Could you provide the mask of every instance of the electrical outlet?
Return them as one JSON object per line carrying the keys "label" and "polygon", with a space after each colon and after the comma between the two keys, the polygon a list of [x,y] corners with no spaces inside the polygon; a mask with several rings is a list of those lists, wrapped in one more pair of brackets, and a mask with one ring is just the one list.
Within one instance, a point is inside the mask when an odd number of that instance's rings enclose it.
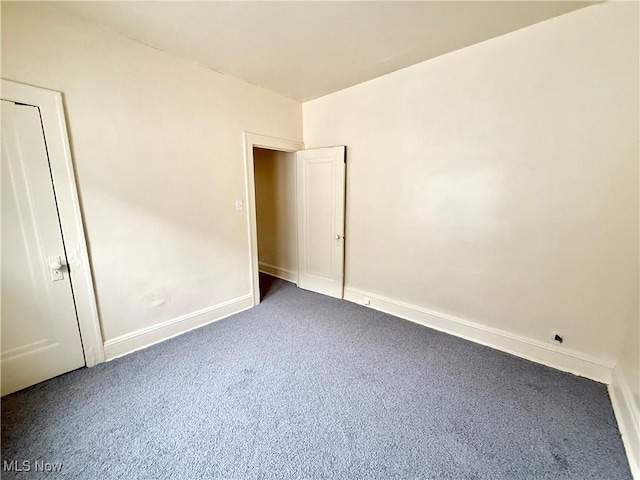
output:
{"label": "electrical outlet", "polygon": [[238,211],[242,211],[243,209],[243,204],[242,200],[236,200],[235,203],[235,210]]}

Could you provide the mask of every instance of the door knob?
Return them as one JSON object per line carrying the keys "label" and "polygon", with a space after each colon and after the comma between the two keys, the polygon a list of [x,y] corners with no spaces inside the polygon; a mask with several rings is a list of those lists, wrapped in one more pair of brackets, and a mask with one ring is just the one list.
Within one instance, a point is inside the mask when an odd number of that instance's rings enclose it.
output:
{"label": "door knob", "polygon": [[341,238],[342,237],[338,234],[336,234],[335,237],[336,240],[340,240]]}

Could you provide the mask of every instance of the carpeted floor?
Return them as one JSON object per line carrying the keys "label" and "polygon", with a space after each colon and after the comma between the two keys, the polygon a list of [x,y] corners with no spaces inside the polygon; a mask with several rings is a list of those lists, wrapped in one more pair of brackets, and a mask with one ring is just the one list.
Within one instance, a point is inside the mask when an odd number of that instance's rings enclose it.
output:
{"label": "carpeted floor", "polygon": [[[264,302],[258,307],[117,360],[66,374],[2,399],[2,461],[31,461],[29,473],[3,472],[2,478],[152,479],[320,479],[621,479],[631,478],[605,385],[567,374],[347,302],[300,290],[289,283],[263,276]],[[34,472],[35,461],[63,463],[61,474]]]}

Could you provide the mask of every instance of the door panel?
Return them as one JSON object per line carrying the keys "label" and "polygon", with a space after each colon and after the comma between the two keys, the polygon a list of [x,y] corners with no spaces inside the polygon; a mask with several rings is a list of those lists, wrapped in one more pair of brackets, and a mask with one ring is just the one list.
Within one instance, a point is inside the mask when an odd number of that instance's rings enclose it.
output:
{"label": "door panel", "polygon": [[345,147],[333,147],[300,151],[296,153],[297,173],[298,236],[299,248],[299,287],[338,298],[343,297],[344,267],[344,216],[345,194]]}
{"label": "door panel", "polygon": [[[2,100],[2,231],[1,342],[2,396],[9,393],[68,371],[84,366],[84,358],[68,271],[65,267],[66,258],[39,111],[37,107],[16,104]],[[59,257],[60,268],[51,268],[50,262]]]}

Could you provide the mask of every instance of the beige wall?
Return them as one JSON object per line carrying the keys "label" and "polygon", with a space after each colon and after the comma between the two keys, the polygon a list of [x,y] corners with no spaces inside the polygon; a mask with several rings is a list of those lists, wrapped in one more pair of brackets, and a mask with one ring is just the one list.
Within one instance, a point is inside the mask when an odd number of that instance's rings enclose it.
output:
{"label": "beige wall", "polygon": [[341,144],[348,145],[346,285],[550,344],[553,331],[564,333],[566,348],[614,363],[628,324],[638,321],[638,4],[615,2],[593,6],[460,50],[310,102],[303,104],[304,141],[307,148]]}
{"label": "beige wall", "polygon": [[254,169],[255,175],[258,252],[259,262],[297,274],[297,250],[295,180],[295,158],[293,153],[282,152],[264,149],[254,148]]}
{"label": "beige wall", "polygon": [[235,212],[234,201],[245,198],[242,131],[296,140],[301,140],[301,104],[265,90],[168,55],[72,17],[44,4],[2,2],[2,78],[63,91],[104,335],[106,340],[241,296],[250,292],[249,252],[246,211]]}

